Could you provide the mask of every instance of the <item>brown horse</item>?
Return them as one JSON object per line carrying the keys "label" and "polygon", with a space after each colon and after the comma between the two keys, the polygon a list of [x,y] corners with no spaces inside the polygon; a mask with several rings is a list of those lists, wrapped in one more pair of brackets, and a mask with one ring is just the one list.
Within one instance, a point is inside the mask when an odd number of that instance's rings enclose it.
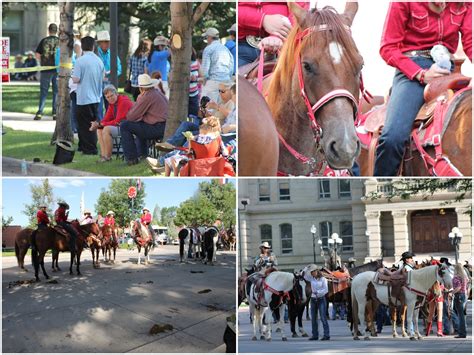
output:
{"label": "brown horse", "polygon": [[239,155],[238,174],[241,176],[276,176],[277,174],[279,155],[279,149],[278,134],[272,116],[265,100],[255,87],[242,77],[238,76],[239,92],[238,98],[239,112],[239,124],[238,128],[239,140]]}
{"label": "brown horse", "polygon": [[27,252],[31,244],[31,235],[34,229],[29,228],[25,228],[18,232],[15,238],[15,254],[17,259],[18,265],[22,270],[27,271],[27,270],[24,266],[24,259]]}
{"label": "brown horse", "polygon": [[288,36],[271,79],[267,101],[273,116],[280,139],[279,175],[321,175],[326,165],[334,169],[350,169],[360,151],[360,143],[356,133],[354,124],[359,98],[359,89],[363,87],[361,79],[363,60],[350,34],[350,28],[358,9],[358,4],[354,2],[347,2],[344,13],[340,15],[331,7],[308,12],[293,2],[289,2],[289,7],[296,20],[296,24]]}
{"label": "brown horse", "polygon": [[[116,237],[115,232],[113,227],[109,225],[104,225],[101,230],[102,234],[102,252],[105,262],[109,261],[110,262],[115,263],[116,251],[118,247],[118,243]],[[113,251],[113,261],[112,258],[112,249]],[[108,252],[108,257],[106,256]]]}
{"label": "brown horse", "polygon": [[140,264],[141,248],[144,248],[145,264],[148,264],[150,260],[149,252],[153,246],[153,238],[150,234],[149,230],[146,225],[140,222],[140,220],[136,220],[131,222],[132,237],[137,246],[138,252],[138,260],[137,264]]}

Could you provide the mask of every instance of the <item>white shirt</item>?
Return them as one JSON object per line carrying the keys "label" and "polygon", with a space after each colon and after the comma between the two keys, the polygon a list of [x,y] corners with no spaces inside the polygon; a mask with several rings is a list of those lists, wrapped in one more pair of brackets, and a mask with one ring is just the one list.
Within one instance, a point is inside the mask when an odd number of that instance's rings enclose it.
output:
{"label": "white shirt", "polygon": [[307,272],[306,271],[304,276],[305,280],[311,283],[312,294],[311,297],[314,298],[320,298],[325,296],[328,292],[328,287],[327,280],[323,277],[317,279]]}

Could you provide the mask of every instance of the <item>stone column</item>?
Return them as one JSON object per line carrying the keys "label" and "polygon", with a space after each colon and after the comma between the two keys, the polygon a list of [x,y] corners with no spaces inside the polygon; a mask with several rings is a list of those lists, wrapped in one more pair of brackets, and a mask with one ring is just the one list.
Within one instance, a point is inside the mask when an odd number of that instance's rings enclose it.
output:
{"label": "stone column", "polygon": [[248,213],[240,211],[239,216],[239,229],[237,235],[237,247],[239,258],[238,257],[239,269],[239,274],[241,274],[246,270],[244,270],[250,262],[249,255],[249,251],[251,247],[251,241],[249,238],[249,226],[250,222],[248,220]]}
{"label": "stone column", "polygon": [[409,238],[407,217],[408,213],[407,210],[395,210],[397,211],[392,211],[392,213],[394,224],[394,247],[395,255],[394,255],[396,262],[400,257],[403,252],[411,250]]}
{"label": "stone column", "polygon": [[381,258],[381,239],[380,216],[380,211],[366,211],[365,216],[367,220],[367,230],[370,234],[367,236],[367,257],[365,258],[365,262],[369,262],[371,259],[374,260]]}
{"label": "stone column", "polygon": [[[455,212],[456,210],[458,222],[457,226],[463,235],[459,247],[459,262],[463,264],[465,260],[470,260],[471,256],[472,235],[471,230],[471,225],[470,216],[465,212],[469,209],[466,207],[456,207]],[[453,249],[454,252],[454,246]]]}

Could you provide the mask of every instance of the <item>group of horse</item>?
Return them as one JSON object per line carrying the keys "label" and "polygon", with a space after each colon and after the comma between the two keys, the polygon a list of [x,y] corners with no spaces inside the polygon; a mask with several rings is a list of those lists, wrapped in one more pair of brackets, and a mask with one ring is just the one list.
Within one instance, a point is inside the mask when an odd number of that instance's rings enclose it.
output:
{"label": "group of horse", "polygon": [[[361,176],[372,176],[377,143],[385,118],[386,103],[383,96],[373,97],[365,90],[362,77],[363,60],[351,35],[351,26],[358,10],[358,3],[347,1],[344,13],[340,14],[330,7],[307,12],[295,2],[287,2],[295,23],[285,42],[277,60],[269,63],[263,61],[263,56],[254,63],[239,68],[239,136],[241,140],[239,172],[240,176],[334,175],[351,174],[354,163],[358,164]],[[472,175],[471,153],[472,149],[472,91],[469,78],[459,74],[460,63],[456,63],[455,74],[434,81],[425,88],[425,104],[417,117],[400,173],[404,175],[424,176],[431,175]],[[255,81],[262,91],[256,90]]]}
{"label": "group of horse", "polygon": [[[377,260],[348,269],[344,267],[342,272],[334,272],[325,267],[321,270],[323,275],[328,281],[327,304],[344,303],[347,307],[347,320],[354,340],[359,340],[360,335],[359,326],[365,322],[365,340],[369,340],[370,336],[377,336],[374,325],[375,313],[380,303],[390,307],[393,337],[397,337],[397,313],[399,313],[403,337],[407,336],[405,329],[405,320],[416,327],[408,327],[410,340],[422,339],[418,329],[418,322],[420,311],[425,317],[428,312],[427,294],[429,290],[442,284],[448,289],[452,288],[453,267],[444,264],[432,265],[428,262],[421,263],[418,269],[411,271],[390,271],[384,267],[382,260]],[[296,321],[298,321],[298,329],[301,336],[308,336],[303,327],[303,315],[308,306],[311,295],[311,285],[304,277],[307,267],[297,272],[291,273],[278,271],[272,268],[260,273],[259,277],[252,277],[253,268],[240,277],[238,283],[238,306],[245,300],[248,304],[253,328],[253,340],[262,339],[271,340],[273,319],[277,320],[276,328],[280,333],[283,341],[287,340],[283,324],[284,307],[288,307],[288,313],[292,336],[297,338]],[[402,275],[407,282],[400,284],[399,294],[393,292],[393,285],[378,281],[381,273],[395,276]],[[469,278],[469,293],[471,288],[471,271],[466,267],[466,274]]]}
{"label": "group of horse", "polygon": [[[25,255],[30,247],[32,252],[32,262],[35,272],[35,278],[39,282],[39,268],[41,267],[44,277],[49,278],[44,265],[44,258],[47,251],[52,249],[52,272],[60,270],[58,263],[59,252],[71,252],[69,269],[71,276],[73,273],[73,265],[76,264],[76,269],[77,275],[81,275],[80,269],[81,261],[81,254],[86,246],[91,250],[93,265],[94,269],[100,267],[99,255],[101,250],[105,262],[115,263],[116,251],[119,246],[116,231],[111,226],[105,225],[101,227],[95,222],[87,224],[81,225],[78,220],[73,220],[70,225],[76,232],[77,236],[75,244],[75,250],[71,251],[69,233],[63,228],[59,226],[49,226],[35,230],[28,228],[23,229],[15,236],[15,252],[19,267],[25,271],[24,262]],[[147,227],[139,221],[131,221],[131,235],[138,248],[138,264],[140,264],[141,249],[143,248],[145,253],[145,263],[149,262],[149,252],[154,245],[153,237]]]}
{"label": "group of horse", "polygon": [[180,263],[186,262],[189,259],[201,259],[205,265],[206,264],[214,265],[217,260],[217,249],[226,249],[235,251],[236,237],[235,230],[231,227],[227,229],[220,229],[215,226],[207,227],[208,226],[192,227],[184,227],[178,232]]}

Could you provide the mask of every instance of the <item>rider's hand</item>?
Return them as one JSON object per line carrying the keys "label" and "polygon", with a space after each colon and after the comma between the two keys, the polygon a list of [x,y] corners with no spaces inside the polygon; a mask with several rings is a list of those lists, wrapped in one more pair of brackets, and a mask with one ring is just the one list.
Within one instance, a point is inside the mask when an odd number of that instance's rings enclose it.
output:
{"label": "rider's hand", "polygon": [[260,49],[262,49],[267,52],[274,53],[278,52],[281,48],[283,45],[283,40],[278,37],[274,36],[271,36],[263,38],[259,44]]}
{"label": "rider's hand", "polygon": [[[450,70],[440,68],[436,63],[431,66],[429,70],[425,72],[424,79],[424,83],[426,84],[430,83],[433,79],[451,74]],[[417,74],[416,79],[420,80],[421,76],[421,72]]]}
{"label": "rider's hand", "polygon": [[289,19],[282,15],[276,14],[274,15],[265,15],[263,21],[263,27],[266,32],[271,35],[278,37],[283,40],[287,37],[291,29],[291,23]]}

